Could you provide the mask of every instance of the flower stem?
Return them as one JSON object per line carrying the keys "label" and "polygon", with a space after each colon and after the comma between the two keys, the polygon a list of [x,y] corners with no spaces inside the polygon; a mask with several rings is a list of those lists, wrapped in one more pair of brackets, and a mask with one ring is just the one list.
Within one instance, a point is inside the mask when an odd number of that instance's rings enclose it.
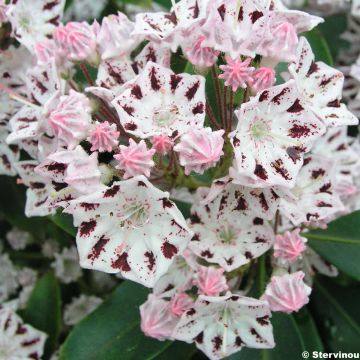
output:
{"label": "flower stem", "polygon": [[84,63],[80,63],[79,67],[87,81],[90,86],[94,86],[94,83],[88,70],[85,64]]}
{"label": "flower stem", "polygon": [[223,123],[223,114],[222,110],[223,108],[222,103],[222,99],[219,80],[215,66],[214,65],[211,69],[212,76],[215,87],[217,103],[218,111],[219,115],[221,119],[221,123]]}

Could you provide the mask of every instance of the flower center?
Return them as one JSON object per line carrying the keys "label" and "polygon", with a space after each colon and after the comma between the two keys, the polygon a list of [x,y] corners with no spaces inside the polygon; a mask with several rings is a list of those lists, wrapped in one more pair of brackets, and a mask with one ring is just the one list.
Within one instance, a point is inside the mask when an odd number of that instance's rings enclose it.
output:
{"label": "flower center", "polygon": [[176,105],[172,105],[167,107],[163,107],[155,111],[153,119],[156,125],[160,127],[168,127],[172,125],[175,121],[176,120],[176,116],[178,113],[178,109]]}
{"label": "flower center", "polygon": [[236,234],[235,230],[228,226],[229,227],[223,227],[220,231],[219,236],[220,240],[224,243],[230,243],[234,241],[237,237],[237,232]]}
{"label": "flower center", "polygon": [[263,121],[259,120],[255,120],[250,129],[252,137],[256,140],[261,140],[268,136],[270,132],[269,126]]}
{"label": "flower center", "polygon": [[123,216],[123,220],[121,222],[121,226],[122,228],[125,224],[126,225],[130,226],[134,228],[139,228],[143,226],[147,223],[149,219],[149,215],[147,210],[144,204],[142,203],[134,203],[132,204],[131,204],[127,207]]}

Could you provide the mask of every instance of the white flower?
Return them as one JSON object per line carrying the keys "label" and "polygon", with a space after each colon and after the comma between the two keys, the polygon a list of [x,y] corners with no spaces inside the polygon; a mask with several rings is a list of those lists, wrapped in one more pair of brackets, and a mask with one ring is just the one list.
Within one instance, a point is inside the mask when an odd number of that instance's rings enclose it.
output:
{"label": "white flower", "polygon": [[175,339],[185,341],[189,343],[195,342],[196,346],[206,354],[211,359],[221,359],[230,355],[238,351],[243,347],[260,348],[273,348],[275,345],[273,335],[272,327],[269,319],[271,315],[268,303],[260,300],[228,293],[227,295],[215,297],[199,296],[193,308],[189,309],[183,314],[172,335]]}
{"label": "white flower", "polygon": [[344,79],[344,75],[339,71],[329,66],[322,62],[315,62],[315,57],[310,46],[306,38],[301,37],[297,52],[297,59],[295,63],[290,65],[289,70],[292,76],[295,80],[296,84],[301,95],[301,99],[306,105],[310,107],[315,114],[322,119],[327,126],[333,126],[354,125],[358,124],[358,119],[351,113],[347,109],[346,105],[340,103]]}
{"label": "white flower", "polygon": [[93,311],[102,303],[102,299],[94,296],[87,296],[83,294],[77,298],[74,298],[70,304],[66,305],[64,312],[64,323],[67,325],[72,326],[76,324]]}
{"label": "white flower", "polygon": [[251,259],[258,257],[270,248],[274,240],[274,234],[272,228],[264,219],[260,217],[264,212],[264,207],[268,207],[272,199],[267,200],[264,193],[254,191],[254,195],[248,192],[243,192],[244,188],[229,184],[214,196],[211,201],[204,205],[195,203],[192,208],[192,215],[189,222],[192,229],[195,233],[188,247],[198,256],[204,259],[208,262],[218,264],[227,271],[231,271],[251,261]]}
{"label": "white flower", "polygon": [[235,168],[237,182],[247,186],[256,187],[267,187],[277,185],[288,187],[293,186],[303,162],[303,154],[309,150],[316,139],[320,137],[325,131],[325,127],[319,119],[304,107],[299,98],[299,94],[293,80],[286,83],[263,91],[242,106],[235,113],[239,120],[236,130],[230,134],[232,144],[234,148],[236,161]]}
{"label": "white flower", "polygon": [[82,271],[79,265],[79,260],[77,252],[74,246],[70,248],[64,248],[62,252],[55,255],[55,260],[52,264],[52,266],[55,270],[55,274],[63,283],[67,284],[77,280],[82,276]]}
{"label": "white flower", "polygon": [[55,255],[59,250],[59,245],[57,241],[52,239],[47,239],[42,245],[42,250],[41,250],[43,255],[49,258],[53,258]]}
{"label": "white flower", "polygon": [[3,360],[17,360],[40,359],[42,356],[45,342],[47,335],[29,325],[23,323],[20,317],[15,312],[8,308],[0,309],[0,358]]}
{"label": "white flower", "polygon": [[187,73],[177,75],[169,69],[149,61],[144,70],[128,89],[124,91],[121,95],[114,99],[112,103],[117,111],[121,122],[125,130],[134,135],[143,138],[147,138],[157,135],[177,136],[182,134],[190,128],[202,128],[205,117],[205,79],[201,76],[185,74]]}
{"label": "white flower", "polygon": [[25,249],[28,242],[29,237],[28,233],[23,231],[16,228],[11,229],[6,235],[6,238],[11,247],[15,250],[21,250]]}
{"label": "white flower", "polygon": [[14,294],[19,285],[17,279],[17,275],[18,275],[17,271],[13,265],[7,254],[2,254],[0,257],[0,303],[6,300],[13,294]]}
{"label": "white flower", "polygon": [[185,248],[192,235],[181,213],[169,199],[169,194],[156,189],[144,176],[138,176],[128,180],[115,183],[104,190],[95,192],[90,195],[80,197],[72,201],[66,212],[73,214],[75,226],[79,227],[77,237],[77,244],[80,256],[80,263],[82,267],[112,273],[121,272],[122,276],[141,283],[151,288],[155,283],[168,269],[176,255],[181,253]]}

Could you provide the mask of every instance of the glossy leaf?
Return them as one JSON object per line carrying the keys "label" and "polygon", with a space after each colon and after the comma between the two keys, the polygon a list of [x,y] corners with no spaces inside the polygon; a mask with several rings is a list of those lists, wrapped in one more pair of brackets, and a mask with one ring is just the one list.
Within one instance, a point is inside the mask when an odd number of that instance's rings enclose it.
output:
{"label": "glossy leaf", "polygon": [[359,225],[360,217],[360,211],[358,211],[331,222],[326,230],[315,230],[302,234],[309,239],[310,246],[319,254],[328,261],[333,264],[339,269],[355,279],[360,280],[360,264],[359,260],[360,256],[360,229]]}
{"label": "glossy leaf", "polygon": [[348,287],[341,286],[337,284],[332,280],[327,278],[322,278],[315,282],[315,287],[312,296],[312,308],[315,319],[322,333],[322,337],[326,343],[327,348],[331,351],[335,352],[339,351],[346,352],[360,352],[360,313],[358,307],[360,299],[360,285]]}
{"label": "glossy leaf", "polygon": [[[146,299],[149,291],[144,287],[129,281],[124,281],[105,302],[96,310],[76,326],[70,334],[64,344],[61,351],[60,360],[127,360],[169,358],[173,357],[171,349],[176,349],[176,352],[185,351],[182,354],[193,353],[193,348],[185,345],[184,350],[179,344],[170,342],[161,342],[144,336],[141,331],[140,326],[140,320],[139,307]],[[183,355],[178,358],[187,358]]]}
{"label": "glossy leaf", "polygon": [[315,55],[316,62],[317,61],[322,61],[327,64],[331,66],[334,64],[333,60],[329,47],[325,38],[322,34],[318,29],[314,29],[311,31],[307,32],[303,34],[307,39],[309,42]]}
{"label": "glossy leaf", "polygon": [[30,297],[25,309],[20,314],[26,323],[30,324],[37,329],[45,332],[48,336],[45,347],[45,352],[44,359],[48,359],[57,346],[58,338],[60,334],[61,326],[61,300],[59,282],[51,271],[38,280]]}

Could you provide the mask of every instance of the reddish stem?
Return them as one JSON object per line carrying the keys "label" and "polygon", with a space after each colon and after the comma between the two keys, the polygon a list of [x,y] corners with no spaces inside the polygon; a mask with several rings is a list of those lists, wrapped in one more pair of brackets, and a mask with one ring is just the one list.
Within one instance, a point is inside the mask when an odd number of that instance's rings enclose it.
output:
{"label": "reddish stem", "polygon": [[222,99],[220,87],[220,83],[218,77],[215,66],[214,65],[211,69],[212,76],[215,87],[217,102],[219,116],[221,117],[221,121],[223,124],[222,105]]}
{"label": "reddish stem", "polygon": [[85,64],[84,63],[80,63],[80,69],[82,72],[87,81],[90,86],[94,86],[94,83],[88,70]]}

